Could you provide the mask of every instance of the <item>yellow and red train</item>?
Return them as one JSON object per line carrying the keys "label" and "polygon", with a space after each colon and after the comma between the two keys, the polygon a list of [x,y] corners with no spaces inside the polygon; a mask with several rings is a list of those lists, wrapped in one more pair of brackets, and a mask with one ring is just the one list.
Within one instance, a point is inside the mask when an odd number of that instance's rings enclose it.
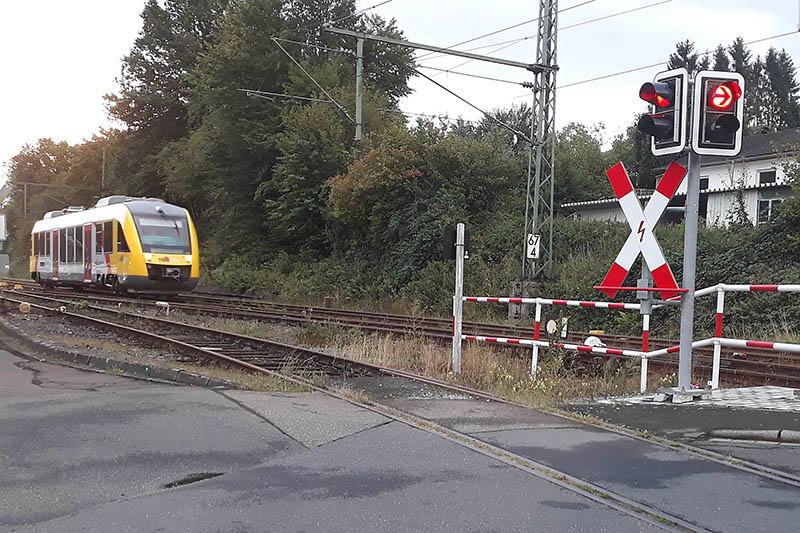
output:
{"label": "yellow and red train", "polygon": [[43,285],[104,288],[117,292],[160,293],[174,293],[191,290],[196,286],[199,276],[199,254],[197,233],[187,210],[158,199],[111,196],[99,200],[95,206],[89,209],[71,207],[60,211],[51,211],[33,225],[31,237],[30,271],[32,279]]}

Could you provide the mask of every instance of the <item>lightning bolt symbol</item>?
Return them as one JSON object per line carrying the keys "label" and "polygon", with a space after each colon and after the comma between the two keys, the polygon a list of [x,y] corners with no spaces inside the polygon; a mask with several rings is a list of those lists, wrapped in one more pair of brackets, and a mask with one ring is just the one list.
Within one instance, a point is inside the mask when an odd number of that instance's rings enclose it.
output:
{"label": "lightning bolt symbol", "polygon": [[640,234],[640,242],[644,241],[643,240],[645,230],[644,225],[644,220],[640,221],[640,225],[638,231],[636,232]]}

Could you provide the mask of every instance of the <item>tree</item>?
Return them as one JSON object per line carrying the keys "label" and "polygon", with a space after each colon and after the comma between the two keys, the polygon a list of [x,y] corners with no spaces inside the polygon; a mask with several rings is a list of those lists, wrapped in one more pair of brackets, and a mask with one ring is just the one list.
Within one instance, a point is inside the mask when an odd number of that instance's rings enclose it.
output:
{"label": "tree", "polygon": [[669,55],[668,69],[675,69],[685,67],[690,74],[698,68],[698,54],[694,50],[694,44],[687,39],[687,40],[676,43],[676,52]]}
{"label": "tree", "polygon": [[726,49],[722,45],[718,45],[714,53],[713,67],[712,70],[719,71],[729,71],[731,66],[730,61],[728,57]]}
{"label": "tree", "polygon": [[800,126],[800,109],[796,94],[800,88],[795,78],[793,61],[784,49],[778,52],[775,48],[769,48],[763,64],[763,70],[765,82],[765,89],[764,106],[767,112],[767,124],[772,131],[796,127]]}
{"label": "tree", "polygon": [[609,158],[602,152],[602,143],[603,125],[599,124],[590,129],[578,123],[570,123],[557,133],[555,169],[555,204],[600,198],[609,191],[608,181],[605,177],[605,170],[611,166]]}
{"label": "tree", "polygon": [[156,0],[147,0],[142,13],[143,27],[129,55],[123,59],[121,75],[117,80],[120,86],[119,94],[106,95],[108,111],[111,117],[124,123],[128,129],[118,137],[115,147],[119,188],[132,194],[158,196],[164,193],[163,176],[157,164],[157,155],[167,143],[185,136],[189,129],[188,104],[190,96],[189,75],[195,66],[199,57],[213,40],[218,21],[226,10],[228,0],[166,0],[160,3]]}

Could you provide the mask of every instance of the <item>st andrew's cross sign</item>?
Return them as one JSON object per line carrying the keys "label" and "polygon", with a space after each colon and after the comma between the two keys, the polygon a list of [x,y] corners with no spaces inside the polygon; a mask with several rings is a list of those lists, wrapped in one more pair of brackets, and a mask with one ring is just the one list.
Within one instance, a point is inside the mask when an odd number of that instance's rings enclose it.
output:
{"label": "st andrew's cross sign", "polygon": [[614,297],[640,252],[652,274],[656,287],[660,290],[662,298],[666,300],[679,294],[678,287],[660,246],[653,232],[654,227],[664,212],[687,172],[686,168],[675,162],[670,164],[647,205],[643,210],[629,177],[621,161],[606,171],[608,177],[631,229],[631,232],[603,281],[601,290],[610,297]]}

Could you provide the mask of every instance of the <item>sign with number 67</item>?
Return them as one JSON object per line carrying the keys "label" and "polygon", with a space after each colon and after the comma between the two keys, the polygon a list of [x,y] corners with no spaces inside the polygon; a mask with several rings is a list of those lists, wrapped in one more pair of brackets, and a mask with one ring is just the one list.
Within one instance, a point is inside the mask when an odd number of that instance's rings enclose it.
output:
{"label": "sign with number 67", "polygon": [[530,233],[527,237],[526,257],[529,259],[539,259],[540,255],[540,234],[534,234]]}

